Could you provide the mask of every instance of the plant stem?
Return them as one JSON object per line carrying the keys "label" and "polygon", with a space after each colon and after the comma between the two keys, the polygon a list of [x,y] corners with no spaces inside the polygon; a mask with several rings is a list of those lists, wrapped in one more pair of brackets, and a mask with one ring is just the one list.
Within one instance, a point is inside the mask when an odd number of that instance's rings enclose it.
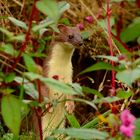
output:
{"label": "plant stem", "polygon": [[[36,128],[37,132],[35,133],[39,133],[40,138],[40,140],[43,140],[43,134],[42,129],[41,116],[42,112],[41,108],[37,107],[39,108],[35,109],[36,116],[38,123],[38,124],[39,125],[35,126],[39,128]],[[34,123],[36,123],[35,121]],[[38,131],[39,130],[39,132]]]}
{"label": "plant stem", "polygon": [[[15,61],[15,63],[13,67],[14,70],[16,66],[20,60],[23,52],[26,50],[28,42],[30,41],[30,34],[32,27],[32,23],[35,17],[38,21],[37,17],[38,18],[36,15],[38,15],[38,13],[36,7],[36,1],[38,0],[34,0],[34,3],[33,4],[31,13],[29,21],[28,29],[25,36],[25,40],[22,44],[21,49],[20,47],[20,51]],[[38,120],[38,124],[40,136],[40,140],[43,140],[42,132],[42,128],[41,117],[42,111],[40,107],[39,106],[36,110],[36,116]],[[42,95],[41,97],[41,84],[39,80],[37,80],[38,91],[39,95],[39,102],[40,104],[42,100],[41,99]]]}
{"label": "plant stem", "polygon": [[35,4],[36,6],[36,0],[34,0],[34,1],[31,13],[29,21],[28,29],[25,36],[25,40],[22,44],[21,49],[20,47],[20,51],[17,57],[13,66],[13,68],[14,70],[16,66],[19,61],[20,61],[22,54],[25,50],[30,39],[30,34],[32,26],[32,22],[34,18],[35,12],[36,14],[36,9]]}
{"label": "plant stem", "polygon": [[42,101],[41,86],[41,81],[39,80],[37,80],[37,85],[39,97],[38,102],[41,103]]}
{"label": "plant stem", "polygon": [[[38,112],[37,116],[39,129],[40,136],[40,140],[43,140],[43,135],[41,134],[43,134],[42,130],[42,126],[41,119],[42,110],[39,106],[37,109],[37,114]],[[42,101],[41,87],[41,81],[39,80],[35,81],[37,82],[37,85],[39,97],[38,102],[41,103]]]}
{"label": "plant stem", "polygon": [[[107,18],[107,24],[108,38],[108,42],[110,50],[110,55],[113,56],[114,56],[113,51],[113,45],[112,40],[111,27],[110,22],[111,10],[109,4],[110,4],[110,0],[107,0],[107,10],[106,8],[107,12],[106,10]],[[111,92],[113,97],[114,95],[115,97],[115,72],[116,71],[112,70],[112,88],[113,92]],[[114,65],[115,65],[113,61],[111,61],[112,66],[114,67]]]}

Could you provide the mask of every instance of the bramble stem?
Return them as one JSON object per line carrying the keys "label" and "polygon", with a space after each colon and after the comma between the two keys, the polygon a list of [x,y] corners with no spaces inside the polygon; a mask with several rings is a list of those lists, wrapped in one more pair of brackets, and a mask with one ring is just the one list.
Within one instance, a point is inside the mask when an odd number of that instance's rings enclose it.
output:
{"label": "bramble stem", "polygon": [[32,21],[33,21],[36,10],[35,3],[36,5],[36,0],[34,0],[34,1],[31,13],[29,21],[28,29],[26,33],[24,42],[23,42],[21,47],[20,50],[20,51],[16,59],[15,58],[15,62],[13,66],[13,68],[14,70],[16,66],[19,61],[20,61],[22,54],[25,50],[30,39],[30,34],[32,26]]}
{"label": "bramble stem", "polygon": [[[108,38],[108,42],[110,50],[110,55],[113,56],[114,56],[113,51],[113,45],[112,40],[111,27],[110,22],[111,10],[109,4],[110,4],[110,0],[107,0],[107,7],[106,11],[107,17],[107,24]],[[115,72],[116,71],[112,70],[112,89],[113,93],[112,91],[112,96],[115,96]],[[111,64],[114,68],[114,64],[115,65],[113,61],[111,61]]]}

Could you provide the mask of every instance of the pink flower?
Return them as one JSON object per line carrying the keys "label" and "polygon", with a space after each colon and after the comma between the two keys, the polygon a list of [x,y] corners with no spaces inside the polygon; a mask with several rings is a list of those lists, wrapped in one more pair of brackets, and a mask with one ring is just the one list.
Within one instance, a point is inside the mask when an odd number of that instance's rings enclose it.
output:
{"label": "pink flower", "polygon": [[92,23],[93,23],[93,17],[92,16],[88,16],[85,18],[87,22]]}
{"label": "pink flower", "polygon": [[120,132],[126,136],[128,137],[132,137],[133,135],[133,130],[135,129],[134,122],[136,119],[131,113],[129,110],[124,110],[121,114],[120,118],[122,122],[122,123],[120,127]]}
{"label": "pink flower", "polygon": [[85,29],[84,28],[84,24],[82,23],[78,23],[76,26],[81,30]]}
{"label": "pink flower", "polygon": [[136,119],[130,112],[129,110],[124,110],[121,114],[120,118],[121,118],[122,123],[127,126],[133,123],[134,123],[134,122]]}
{"label": "pink flower", "polygon": [[132,137],[133,135],[133,131],[135,128],[135,126],[131,124],[129,127],[124,125],[121,125],[120,128],[121,133],[128,137]]}

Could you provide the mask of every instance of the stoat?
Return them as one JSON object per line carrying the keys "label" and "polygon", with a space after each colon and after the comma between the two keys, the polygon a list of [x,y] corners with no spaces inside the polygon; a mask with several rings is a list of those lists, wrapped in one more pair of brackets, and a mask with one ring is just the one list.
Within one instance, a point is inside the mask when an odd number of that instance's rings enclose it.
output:
{"label": "stoat", "polygon": [[[71,59],[75,48],[80,48],[80,47],[82,44],[82,40],[79,29],[76,27],[70,27],[63,25],[59,25],[58,27],[60,31],[58,38],[54,45],[52,47],[50,58],[46,63],[45,61],[44,69],[44,73],[45,77],[52,78],[54,78],[65,83],[72,83],[72,77],[73,73]],[[62,102],[58,103],[57,105],[53,107],[53,111],[51,112],[47,112],[42,118],[43,138],[44,140],[45,138],[45,137],[50,135],[52,130],[56,129],[58,126],[62,128],[63,127],[65,122],[64,119],[64,110],[65,108],[68,113],[72,113],[74,109],[74,102],[72,101],[66,101],[66,103]],[[66,95],[62,93],[59,93],[53,90],[54,89],[49,89],[47,95],[50,100],[59,100],[70,99],[74,98],[70,95]]]}

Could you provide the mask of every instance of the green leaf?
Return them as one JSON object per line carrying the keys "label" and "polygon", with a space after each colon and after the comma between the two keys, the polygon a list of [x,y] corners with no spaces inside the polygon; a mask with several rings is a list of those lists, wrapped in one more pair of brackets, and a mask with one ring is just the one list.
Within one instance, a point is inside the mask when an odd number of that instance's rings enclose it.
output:
{"label": "green leaf", "polygon": [[139,132],[140,128],[140,118],[139,118],[137,119],[136,119],[135,123],[134,123],[136,128],[135,128],[134,132],[134,136],[135,140],[139,140],[140,138],[140,130]]}
{"label": "green leaf", "polygon": [[105,102],[110,103],[115,102],[121,100],[121,99],[115,96],[111,96],[109,97],[109,96],[104,98],[98,99],[94,99],[93,102],[96,103],[101,103]]}
{"label": "green leaf", "polygon": [[95,104],[91,101],[90,101],[83,99],[77,98],[72,99],[77,102],[81,102],[86,104],[92,107],[96,110],[98,110]]}
{"label": "green leaf", "polygon": [[18,35],[10,37],[8,41],[14,41],[23,42],[25,39],[25,35],[23,34],[19,34],[21,35]]}
{"label": "green leaf", "polygon": [[10,73],[6,75],[5,80],[6,83],[9,83],[13,81],[15,77],[15,73]]}
{"label": "green leaf", "polygon": [[140,135],[139,134],[134,136],[134,140],[140,140]]}
{"label": "green leaf", "polygon": [[21,103],[18,99],[11,95],[7,96],[5,96],[2,98],[1,105],[2,116],[4,120],[5,123],[12,132],[13,134],[14,132],[14,135],[18,136],[20,128],[21,118]]}
{"label": "green leaf", "polygon": [[116,96],[120,98],[127,99],[134,94],[132,93],[134,92],[128,91],[120,90],[118,91]]}
{"label": "green leaf", "polygon": [[136,81],[134,80],[138,80],[136,79],[140,78],[140,69],[138,68],[134,69],[133,70],[131,69],[130,69],[119,72],[116,74],[116,78],[122,82],[130,86],[131,86],[132,83]]}
{"label": "green leaf", "polygon": [[70,25],[70,22],[68,18],[61,18],[59,21],[59,23],[67,25]]}
{"label": "green leaf", "polygon": [[44,53],[35,52],[33,53],[28,54],[32,57],[36,57],[40,58],[41,57],[46,58],[46,54]]}
{"label": "green leaf", "polygon": [[23,85],[25,92],[25,93],[34,99],[38,99],[38,92],[35,88],[34,84],[32,83],[28,80],[24,78],[16,76],[14,80],[18,83]]}
{"label": "green leaf", "polygon": [[[107,24],[106,20],[102,19],[104,20],[99,20],[98,23],[104,30],[107,30]],[[112,27],[115,23],[115,19],[116,18],[112,17],[110,19],[110,26]]]}
{"label": "green leaf", "polygon": [[5,15],[1,15],[0,18],[1,19],[7,19],[9,17]]}
{"label": "green leaf", "polygon": [[102,58],[110,60],[116,62],[118,62],[118,57],[114,56],[108,56],[102,55],[98,55],[94,57],[101,58]]}
{"label": "green leaf", "polygon": [[6,87],[8,88],[0,88],[0,93],[4,94],[2,95],[7,95],[12,93],[16,90]]}
{"label": "green leaf", "polygon": [[39,79],[44,83],[46,84],[51,88],[57,91],[67,94],[73,95],[78,94],[82,94],[80,93],[76,90],[75,90],[70,86],[57,80],[55,80],[51,78],[46,78],[41,75],[30,72],[27,72],[23,74],[25,75],[25,76],[31,80],[34,80]]}
{"label": "green leaf", "polygon": [[[50,26],[54,29],[56,30],[53,30],[58,32],[58,28],[57,30],[56,25],[52,25],[56,23],[55,22],[53,18],[52,19],[50,15],[46,20],[42,21],[39,25],[36,25],[31,29],[35,32],[43,28]],[[60,1],[62,2],[58,2],[58,7],[57,5],[58,11],[59,14],[60,12],[60,16],[65,10],[69,9],[70,5],[66,2],[64,1]],[[59,19],[58,17],[57,21]]]}
{"label": "green leaf", "polygon": [[54,23],[54,21],[48,18],[46,18],[48,19],[43,21],[38,25],[33,26],[32,31],[35,32],[43,28],[47,27],[52,24]]}
{"label": "green leaf", "polygon": [[25,72],[24,75],[25,77],[32,81],[39,79],[41,80],[43,78],[42,75],[37,74],[32,72]]}
{"label": "green leaf", "polygon": [[71,126],[75,128],[80,128],[80,125],[78,121],[74,115],[72,115],[66,114],[66,118],[67,118]]}
{"label": "green leaf", "polygon": [[103,96],[101,93],[94,89],[92,89],[88,87],[82,86],[82,88],[83,92],[90,93],[96,95],[100,98],[104,97]]}
{"label": "green leaf", "polygon": [[63,93],[73,95],[80,94],[82,93],[80,93],[72,88],[73,87],[69,86],[68,85],[58,81],[59,80],[55,80],[50,78],[41,78],[40,80],[45,83],[50,87],[57,91],[59,91]]}
{"label": "green leaf", "polygon": [[82,86],[81,88],[80,84],[76,83],[71,83],[67,85],[70,85],[73,89],[74,91],[82,95],[83,95],[82,90]]}
{"label": "green leaf", "polygon": [[0,51],[2,51],[13,56],[17,56],[18,54],[18,52],[14,49],[12,44],[5,44],[0,47]]}
{"label": "green leaf", "polygon": [[114,36],[113,39],[115,43],[119,49],[122,54],[130,54],[130,52],[117,40]]}
{"label": "green leaf", "polygon": [[21,101],[21,118],[24,119],[26,115],[26,118],[28,113],[29,113],[30,109],[27,104]]}
{"label": "green leaf", "polygon": [[19,87],[20,90],[19,95],[19,99],[22,100],[24,99],[24,95],[25,91],[24,93],[24,88],[23,84],[20,84]]}
{"label": "green leaf", "polygon": [[59,2],[58,3],[58,8],[61,15],[62,13],[70,8],[70,4],[65,1],[61,1]]}
{"label": "green leaf", "polygon": [[120,37],[122,41],[126,43],[134,40],[138,37],[140,36],[140,31],[139,33],[140,29],[140,22],[133,22],[133,23],[129,25],[126,29],[121,32]]}
{"label": "green leaf", "polygon": [[[124,0],[113,0],[110,2],[118,2],[119,3],[123,1]],[[126,0],[129,2],[135,2],[135,0]]]}
{"label": "green leaf", "polygon": [[[83,126],[81,127],[84,128],[91,128],[96,127],[94,126],[100,122],[100,121],[99,117],[97,117],[95,118]],[[108,116],[111,112],[111,110],[108,111],[102,114],[103,118],[104,117]]]}
{"label": "green leaf", "polygon": [[135,101],[136,103],[140,103],[140,99],[136,99]]}
{"label": "green leaf", "polygon": [[24,54],[24,56],[23,54],[24,62],[29,72],[37,72],[37,67],[33,59],[32,60],[32,56],[31,58],[28,54]]}
{"label": "green leaf", "polygon": [[60,32],[56,24],[53,24],[49,25],[55,32],[60,33]]}
{"label": "green leaf", "polygon": [[58,6],[55,0],[44,0],[40,1],[37,1],[36,5],[37,9],[52,19],[53,19],[53,20],[56,24],[60,16],[60,12],[59,11]]}
{"label": "green leaf", "polygon": [[0,69],[0,82],[2,82],[4,80],[5,76],[4,71],[3,73]]}
{"label": "green leaf", "polygon": [[54,137],[48,136],[48,137],[44,139],[46,140],[58,140],[58,139]]}
{"label": "green leaf", "polygon": [[113,66],[108,63],[103,62],[99,62],[89,67],[80,73],[80,74],[84,74],[85,73],[94,71],[99,70],[112,70],[116,68],[111,67]]}
{"label": "green leaf", "polygon": [[0,31],[6,35],[8,36],[6,37],[11,37],[15,35],[13,33],[8,31],[7,29],[0,27]]}
{"label": "green leaf", "polygon": [[4,134],[1,140],[16,140],[18,139],[14,139],[14,137],[13,133],[8,133]]}
{"label": "green leaf", "polygon": [[140,35],[137,40],[137,42],[140,46]]}
{"label": "green leaf", "polygon": [[90,129],[78,128],[80,129],[76,128],[69,128],[65,129],[59,129],[55,131],[54,132],[54,133],[59,134],[65,134],[71,136],[69,137],[85,140],[89,140],[93,139],[104,140],[108,137],[108,134],[106,132],[102,132],[96,129]]}
{"label": "green leaf", "polygon": [[21,27],[26,30],[28,29],[27,24],[26,26],[25,22],[19,20],[13,17],[8,17],[8,18],[11,22],[17,26]]}
{"label": "green leaf", "polygon": [[83,39],[88,39],[90,35],[90,32],[86,31],[82,31],[84,32],[81,32],[81,35]]}

